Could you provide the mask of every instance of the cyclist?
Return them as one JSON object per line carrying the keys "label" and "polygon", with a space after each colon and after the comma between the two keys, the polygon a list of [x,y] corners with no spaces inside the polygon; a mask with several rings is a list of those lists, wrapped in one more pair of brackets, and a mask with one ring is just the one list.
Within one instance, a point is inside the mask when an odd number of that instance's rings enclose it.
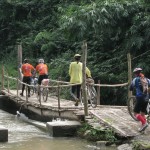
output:
{"label": "cyclist", "polygon": [[40,86],[43,79],[48,79],[48,66],[44,63],[44,59],[39,59],[38,61],[38,65],[36,66],[36,70],[39,74],[38,83]]}
{"label": "cyclist", "polygon": [[[134,75],[135,73],[135,77],[132,81],[132,82],[130,86],[130,89],[132,92],[135,87],[136,91],[136,103],[134,109],[134,114],[136,118],[136,119],[140,121],[142,125],[140,129],[139,128],[139,132],[141,132],[145,130],[148,126],[148,125],[145,115],[147,104],[148,102],[145,101],[146,94],[142,92],[144,91],[143,90],[140,78],[145,76],[144,75],[144,74],[141,73],[142,69],[143,68],[135,68],[133,71]],[[146,77],[148,84],[149,87],[150,85],[150,80],[147,78]]]}
{"label": "cyclist", "polygon": [[[28,59],[24,59],[24,63],[21,68],[21,70],[23,74],[23,82],[30,85],[31,83],[32,71],[35,71],[35,68],[30,64],[29,63]],[[19,94],[21,95],[22,97],[24,92],[25,86],[25,84],[23,84],[22,87],[22,93]],[[30,87],[28,87],[28,97],[30,97]]]}
{"label": "cyclist", "polygon": [[[81,56],[80,54],[76,54],[75,53],[74,58],[75,61],[70,63],[69,70],[70,79],[70,83],[74,84],[78,84],[80,85],[75,85],[71,87],[71,96],[75,99],[76,103],[75,101],[75,106],[78,106],[78,104],[80,97],[80,92],[82,80],[82,63],[80,62]],[[91,74],[90,70],[86,67],[86,71],[87,77],[90,77],[91,79]],[[75,97],[75,93],[76,91],[76,95]]]}

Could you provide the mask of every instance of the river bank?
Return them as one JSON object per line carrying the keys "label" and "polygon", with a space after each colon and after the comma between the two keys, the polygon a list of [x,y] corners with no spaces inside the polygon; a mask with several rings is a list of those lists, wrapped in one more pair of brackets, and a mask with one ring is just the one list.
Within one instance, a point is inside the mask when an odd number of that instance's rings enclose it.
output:
{"label": "river bank", "polygon": [[90,124],[86,122],[82,124],[82,127],[78,130],[77,135],[78,136],[87,140],[88,141],[93,141],[97,147],[101,147],[103,145],[111,147],[114,149],[114,147],[118,150],[150,150],[150,140],[149,142],[150,136],[150,129],[149,131],[150,126],[143,132],[138,134],[137,136],[128,138],[126,137],[122,137],[117,134],[113,131],[113,129],[108,128],[108,126],[101,122],[94,120],[93,122],[95,123],[91,124]]}

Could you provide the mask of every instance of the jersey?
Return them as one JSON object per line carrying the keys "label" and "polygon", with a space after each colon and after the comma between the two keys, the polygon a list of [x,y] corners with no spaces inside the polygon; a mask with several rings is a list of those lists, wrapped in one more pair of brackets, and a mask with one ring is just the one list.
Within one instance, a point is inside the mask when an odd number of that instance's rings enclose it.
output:
{"label": "jersey", "polygon": [[31,64],[27,63],[23,64],[21,68],[23,75],[24,76],[28,77],[32,76],[32,71],[35,70],[33,66]]}
{"label": "jersey", "polygon": [[48,68],[46,64],[41,63],[36,66],[36,71],[39,72],[39,75],[48,75]]}
{"label": "jersey", "polygon": [[[141,77],[139,76],[135,78],[132,80],[132,82],[130,88],[130,90],[133,90],[134,86],[136,90],[136,96],[139,97],[145,96],[145,94],[143,90],[143,84],[142,86],[143,83],[141,81]],[[147,82],[147,86],[150,86],[150,80],[147,78],[146,77]],[[147,93],[146,92],[146,94],[147,94]]]}

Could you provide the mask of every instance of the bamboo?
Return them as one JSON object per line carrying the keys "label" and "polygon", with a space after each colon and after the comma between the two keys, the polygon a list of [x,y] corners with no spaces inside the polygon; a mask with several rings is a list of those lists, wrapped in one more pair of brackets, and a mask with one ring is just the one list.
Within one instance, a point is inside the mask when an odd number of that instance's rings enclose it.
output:
{"label": "bamboo", "polygon": [[[10,93],[9,82],[9,78],[7,78],[7,87],[8,93]],[[8,77],[8,74],[7,75]]]}
{"label": "bamboo", "polygon": [[[97,104],[100,105],[100,86],[97,86]],[[100,80],[98,80],[98,84],[100,85]]]}
{"label": "bamboo", "polygon": [[39,98],[40,108],[41,106],[41,87],[42,86],[38,85],[38,92],[40,92],[36,94],[39,94]]}
{"label": "bamboo", "polygon": [[26,105],[28,101],[28,86],[27,85],[25,86],[26,92]]}
{"label": "bamboo", "polygon": [[3,91],[4,87],[4,65],[2,65],[2,69],[1,80],[1,88]]}
{"label": "bamboo", "polygon": [[60,87],[58,82],[58,92],[57,90],[58,94],[58,105],[59,117],[60,115]]}
{"label": "bamboo", "polygon": [[17,98],[19,95],[19,88],[18,83],[19,85],[19,79],[17,77]]}
{"label": "bamboo", "polygon": [[86,84],[86,66],[87,52],[87,42],[85,41],[83,41],[82,49],[83,53],[83,62],[82,73],[83,81],[82,85],[83,89],[84,105],[84,110],[85,116],[88,116],[88,104],[87,99]]}
{"label": "bamboo", "polygon": [[131,97],[132,93],[129,89],[130,83],[131,85],[132,77],[131,64],[131,57],[130,53],[127,54],[128,64],[128,99]]}
{"label": "bamboo", "polygon": [[[22,64],[22,45],[20,43],[18,46],[18,77],[21,81],[22,80],[22,76],[20,68],[21,68]],[[21,84],[19,84],[19,89],[21,89]]]}

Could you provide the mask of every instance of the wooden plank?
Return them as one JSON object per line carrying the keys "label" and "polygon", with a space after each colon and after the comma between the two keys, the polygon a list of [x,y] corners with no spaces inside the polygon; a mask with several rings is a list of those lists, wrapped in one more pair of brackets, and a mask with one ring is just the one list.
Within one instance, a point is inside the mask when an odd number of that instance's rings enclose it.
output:
{"label": "wooden plank", "polygon": [[139,134],[138,129],[137,130],[138,124],[140,122],[137,122],[131,119],[129,115],[120,109],[116,109],[112,108],[113,109],[104,109],[97,111],[91,110],[90,113],[96,117],[107,125],[113,128],[116,132],[122,136],[127,137],[131,137],[135,136]]}

